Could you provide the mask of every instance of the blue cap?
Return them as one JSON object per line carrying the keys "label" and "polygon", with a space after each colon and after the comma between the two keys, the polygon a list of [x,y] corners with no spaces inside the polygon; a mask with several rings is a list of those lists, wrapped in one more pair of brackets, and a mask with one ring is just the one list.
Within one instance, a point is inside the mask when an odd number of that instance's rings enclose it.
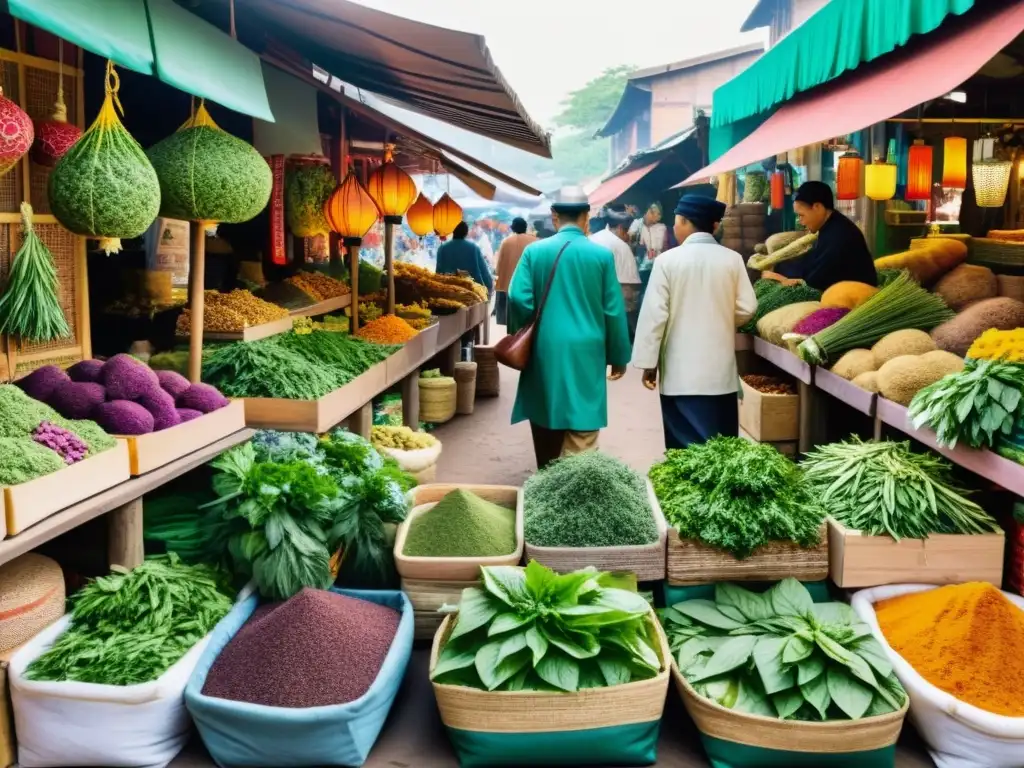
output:
{"label": "blue cap", "polygon": [[679,215],[694,223],[711,224],[721,221],[728,206],[712,198],[700,195],[690,194],[682,197],[678,202],[674,212]]}

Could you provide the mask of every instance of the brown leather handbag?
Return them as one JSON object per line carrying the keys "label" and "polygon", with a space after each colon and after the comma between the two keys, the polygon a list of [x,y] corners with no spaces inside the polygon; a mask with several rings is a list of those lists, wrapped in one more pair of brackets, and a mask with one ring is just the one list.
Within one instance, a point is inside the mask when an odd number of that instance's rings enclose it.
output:
{"label": "brown leather handbag", "polygon": [[557,255],[548,278],[539,304],[533,319],[514,334],[505,336],[494,347],[494,354],[497,361],[502,364],[517,371],[521,371],[525,369],[530,360],[534,338],[559,262],[570,242],[566,242],[562,247]]}

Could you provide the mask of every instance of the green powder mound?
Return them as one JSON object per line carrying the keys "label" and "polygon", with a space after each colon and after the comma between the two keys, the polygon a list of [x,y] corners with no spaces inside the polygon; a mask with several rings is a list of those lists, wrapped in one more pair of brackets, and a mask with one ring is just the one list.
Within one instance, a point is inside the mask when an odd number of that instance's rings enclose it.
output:
{"label": "green powder mound", "polygon": [[[0,385],[0,438],[16,439],[21,438],[31,439],[31,433],[45,420],[72,432],[87,443],[90,456],[116,446],[116,439],[105,432],[96,423],[91,421],[66,419],[49,406],[32,398],[15,385]],[[0,451],[0,465],[6,461],[6,456]]]}
{"label": "green powder mound", "polygon": [[30,438],[6,438],[0,438],[0,485],[16,485],[61,470],[67,466],[56,452],[35,442]]}
{"label": "green powder mound", "polygon": [[531,545],[549,547],[637,546],[657,542],[658,534],[650,504],[645,479],[621,462],[597,451],[561,459],[529,479],[524,487],[525,539]]}
{"label": "green powder mound", "polygon": [[408,531],[403,554],[416,557],[486,557],[512,554],[516,550],[515,511],[487,501],[469,491],[460,489],[451,492],[427,512],[413,519]]}

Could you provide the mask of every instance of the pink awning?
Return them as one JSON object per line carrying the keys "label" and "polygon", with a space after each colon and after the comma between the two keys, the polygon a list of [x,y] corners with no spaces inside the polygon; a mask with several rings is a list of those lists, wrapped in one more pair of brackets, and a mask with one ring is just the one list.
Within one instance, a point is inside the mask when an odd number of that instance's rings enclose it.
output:
{"label": "pink awning", "polygon": [[588,198],[593,211],[613,201],[627,191],[658,166],[660,161],[656,161],[644,166],[624,172],[605,181],[591,193]]}
{"label": "pink awning", "polygon": [[698,171],[676,186],[681,187],[718,174],[734,170],[786,151],[857,131],[900,114],[926,101],[944,96],[971,77],[1024,31],[1024,1],[1016,0],[1007,7],[963,29],[922,42],[921,46],[902,53],[894,53],[872,66],[785,104],[752,133],[708,166]]}

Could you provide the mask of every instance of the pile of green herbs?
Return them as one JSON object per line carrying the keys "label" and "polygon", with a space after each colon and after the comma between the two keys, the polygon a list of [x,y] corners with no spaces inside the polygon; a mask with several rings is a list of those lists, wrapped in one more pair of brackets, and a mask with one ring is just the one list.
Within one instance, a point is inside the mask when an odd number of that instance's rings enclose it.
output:
{"label": "pile of green herbs", "polygon": [[481,586],[464,589],[454,627],[430,675],[434,682],[493,691],[538,691],[567,692],[618,685],[656,677],[666,660],[661,659],[657,631],[650,621],[651,607],[637,592],[612,586],[614,578],[590,568],[561,576],[532,560],[526,568],[507,566],[481,568]]}
{"label": "pile of green herbs", "polygon": [[664,609],[661,617],[678,669],[698,694],[734,711],[787,720],[816,721],[856,719],[878,716],[900,710],[907,698],[880,643],[873,637],[870,627],[858,619],[850,606],[842,603],[814,603],[807,589],[794,579],[785,579],[761,595],[728,583],[715,584],[715,600],[689,600]]}
{"label": "pile of green herbs", "polygon": [[664,460],[651,468],[649,476],[667,521],[676,528],[681,538],[695,540],[724,551],[741,560],[772,541],[790,541],[807,548],[820,544],[822,525],[826,514],[821,502],[803,482],[801,469],[769,445],[753,443],[738,437],[720,437],[680,450],[668,450]]}
{"label": "pile of green herbs", "polygon": [[132,571],[115,566],[112,574],[94,580],[71,598],[71,625],[48,650],[30,664],[26,672],[27,679],[38,681],[73,681],[113,685],[132,685],[156,680],[201,640],[232,607],[229,575],[221,569],[202,564],[187,565],[175,554],[149,558]]}
{"label": "pile of green herbs", "polygon": [[805,284],[785,285],[776,280],[762,279],[756,282],[754,287],[757,298],[757,309],[753,318],[738,330],[742,333],[751,334],[757,334],[757,322],[772,311],[795,303],[821,300],[821,292]]}
{"label": "pile of green herbs", "polygon": [[973,448],[989,448],[995,446],[1001,438],[1011,436],[1016,422],[1024,413],[1024,365],[1018,363],[968,359],[963,370],[949,375],[919,391],[910,404],[909,413],[915,428],[926,426],[935,431],[939,445],[952,448],[961,442]]}
{"label": "pile of green herbs", "polygon": [[978,505],[966,497],[967,491],[955,484],[949,461],[931,453],[913,453],[908,442],[866,442],[853,437],[847,441],[824,445],[806,455],[801,465],[807,486],[836,519],[848,527],[870,535],[886,535],[898,540],[902,538],[922,539],[932,534],[978,534],[999,532],[999,524]]}
{"label": "pile of green herbs", "polygon": [[205,352],[203,363],[203,381],[213,385],[228,397],[258,397],[309,400],[318,399],[343,386],[374,365],[383,361],[401,347],[374,344],[350,335],[315,330],[307,334],[288,333],[250,342],[230,344]]}

